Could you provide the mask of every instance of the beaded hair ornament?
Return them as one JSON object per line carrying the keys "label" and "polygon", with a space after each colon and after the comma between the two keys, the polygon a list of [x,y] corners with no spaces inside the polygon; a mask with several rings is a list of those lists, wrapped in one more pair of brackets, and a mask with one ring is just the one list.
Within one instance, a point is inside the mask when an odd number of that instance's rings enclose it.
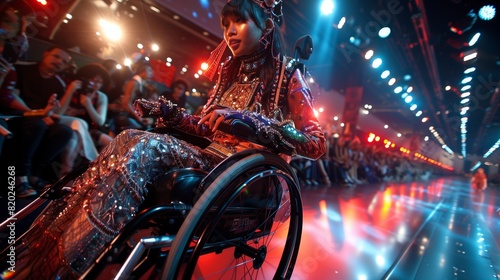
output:
{"label": "beaded hair ornament", "polygon": [[[260,6],[264,11],[278,26],[281,26],[283,21],[282,0],[251,0]],[[210,58],[205,62],[209,65],[207,69],[203,75],[212,80],[216,73],[221,60],[224,54],[227,50],[227,43],[223,40],[211,53]],[[262,39],[265,40],[265,38]]]}

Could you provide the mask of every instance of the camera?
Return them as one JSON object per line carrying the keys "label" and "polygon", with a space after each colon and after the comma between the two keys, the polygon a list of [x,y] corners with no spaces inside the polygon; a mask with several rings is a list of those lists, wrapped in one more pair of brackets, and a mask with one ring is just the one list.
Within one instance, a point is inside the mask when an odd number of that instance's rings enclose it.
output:
{"label": "camera", "polygon": [[82,78],[81,81],[82,81],[82,85],[80,90],[79,91],[80,94],[88,94],[93,92],[94,91],[93,86],[94,88],[94,82],[88,79],[84,78]]}

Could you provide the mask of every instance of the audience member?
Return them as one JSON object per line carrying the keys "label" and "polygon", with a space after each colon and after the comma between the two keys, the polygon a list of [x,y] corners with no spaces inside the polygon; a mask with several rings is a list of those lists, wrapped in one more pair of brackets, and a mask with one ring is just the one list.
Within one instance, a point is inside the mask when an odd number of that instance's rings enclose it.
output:
{"label": "audience member", "polygon": [[72,132],[70,128],[58,122],[59,118],[54,112],[58,109],[59,104],[58,100],[64,93],[65,85],[57,74],[65,69],[70,59],[69,53],[60,48],[54,47],[44,52],[42,60],[36,63],[15,64],[15,71],[10,72],[13,77],[17,76],[16,87],[19,91],[19,96],[13,93],[12,83],[3,95],[2,102],[2,113],[6,114],[24,116],[11,118],[7,121],[9,128],[14,134],[14,141],[6,141],[5,145],[10,147],[5,150],[13,153],[8,158],[16,168],[16,194],[19,198],[38,194],[33,188],[43,188],[45,184],[42,178],[47,167],[62,150],[71,138]]}
{"label": "audience member", "polygon": [[152,78],[153,72],[152,67],[146,62],[136,66],[136,73],[125,85],[124,92],[120,98],[110,105],[110,110],[113,115],[113,128],[115,135],[123,130],[132,128],[137,129],[145,129],[149,127],[153,124],[153,120],[150,118],[142,118],[136,113],[133,107],[133,102],[138,99],[147,98],[147,92],[145,88],[145,83]]}
{"label": "audience member", "polygon": [[163,94],[166,99],[171,101],[172,103],[177,104],[177,106],[181,108],[185,108],[186,106],[186,91],[189,90],[189,85],[187,81],[183,79],[177,79],[172,82],[172,83],[169,91],[163,93]]}
{"label": "audience member", "polygon": [[90,161],[94,160],[97,156],[99,149],[104,147],[112,141],[112,137],[106,134],[101,130],[106,120],[108,105],[108,98],[100,89],[107,86],[110,82],[110,78],[106,69],[99,64],[88,64],[79,69],[76,75],[77,79],[70,83],[61,101],[61,107],[58,112],[65,115],[61,117],[61,123],[68,125],[75,131],[74,136],[62,154],[61,176],[69,173],[73,168],[78,154]]}

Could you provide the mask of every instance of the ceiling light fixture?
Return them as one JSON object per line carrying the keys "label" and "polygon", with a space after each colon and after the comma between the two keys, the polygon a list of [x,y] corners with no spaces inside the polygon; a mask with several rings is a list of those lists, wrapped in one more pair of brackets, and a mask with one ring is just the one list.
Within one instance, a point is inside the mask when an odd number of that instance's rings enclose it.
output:
{"label": "ceiling light fixture", "polygon": [[390,74],[390,71],[388,70],[386,70],[382,72],[381,77],[382,79],[386,79]]}
{"label": "ceiling light fixture", "polygon": [[380,38],[387,38],[391,33],[391,29],[388,27],[384,27],[379,30],[378,34]]}
{"label": "ceiling light fixture", "polygon": [[464,78],[461,82],[463,84],[470,83],[468,82],[472,81],[472,77],[468,77]]}
{"label": "ceiling light fixture", "polygon": [[339,22],[337,26],[338,29],[342,29],[346,21],[346,17],[342,17]]}
{"label": "ceiling light fixture", "polygon": [[472,52],[472,53],[465,55],[464,54],[463,61],[465,62],[473,59],[477,57],[477,52]]}
{"label": "ceiling light fixture", "polygon": [[469,74],[475,71],[477,69],[475,67],[471,67],[469,68],[464,71],[464,74]]}
{"label": "ceiling light fixture", "polygon": [[490,20],[494,18],[496,13],[496,8],[492,5],[486,5],[479,9],[479,18],[486,21]]}
{"label": "ceiling light fixture", "polygon": [[463,92],[467,91],[472,87],[469,85],[467,85],[461,88],[462,93]]}
{"label": "ceiling light fixture", "polygon": [[376,58],[372,63],[372,67],[376,69],[382,65],[382,59],[380,58]]}
{"label": "ceiling light fixture", "polygon": [[374,53],[374,52],[373,50],[369,50],[365,53],[365,57],[364,55],[365,59],[366,59],[368,60],[373,57]]}
{"label": "ceiling light fixture", "polygon": [[479,32],[475,34],[471,39],[468,44],[470,46],[474,46],[478,40],[481,34],[480,32]]}

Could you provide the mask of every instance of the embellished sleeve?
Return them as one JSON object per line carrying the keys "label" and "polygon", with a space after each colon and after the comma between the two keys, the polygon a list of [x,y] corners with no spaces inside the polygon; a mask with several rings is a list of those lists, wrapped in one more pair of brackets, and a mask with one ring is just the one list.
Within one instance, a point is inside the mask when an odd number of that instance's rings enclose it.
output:
{"label": "embellished sleeve", "polygon": [[186,113],[184,109],[179,107],[175,104],[161,96],[157,101],[151,101],[144,99],[137,99],[133,104],[135,112],[142,117],[156,117],[156,125],[159,127],[166,127],[179,129],[187,133],[194,134],[203,137],[207,137],[213,135],[213,133],[205,124],[199,125],[198,123],[201,118],[200,116],[194,116]]}
{"label": "embellished sleeve", "polygon": [[289,82],[287,96],[289,118],[293,121],[295,130],[284,136],[290,142],[295,146],[296,154],[302,156],[309,158],[316,159],[322,156],[326,150],[326,141],[322,130],[318,120],[314,113],[314,108],[310,90],[303,76],[299,70],[295,70],[292,75]]}

